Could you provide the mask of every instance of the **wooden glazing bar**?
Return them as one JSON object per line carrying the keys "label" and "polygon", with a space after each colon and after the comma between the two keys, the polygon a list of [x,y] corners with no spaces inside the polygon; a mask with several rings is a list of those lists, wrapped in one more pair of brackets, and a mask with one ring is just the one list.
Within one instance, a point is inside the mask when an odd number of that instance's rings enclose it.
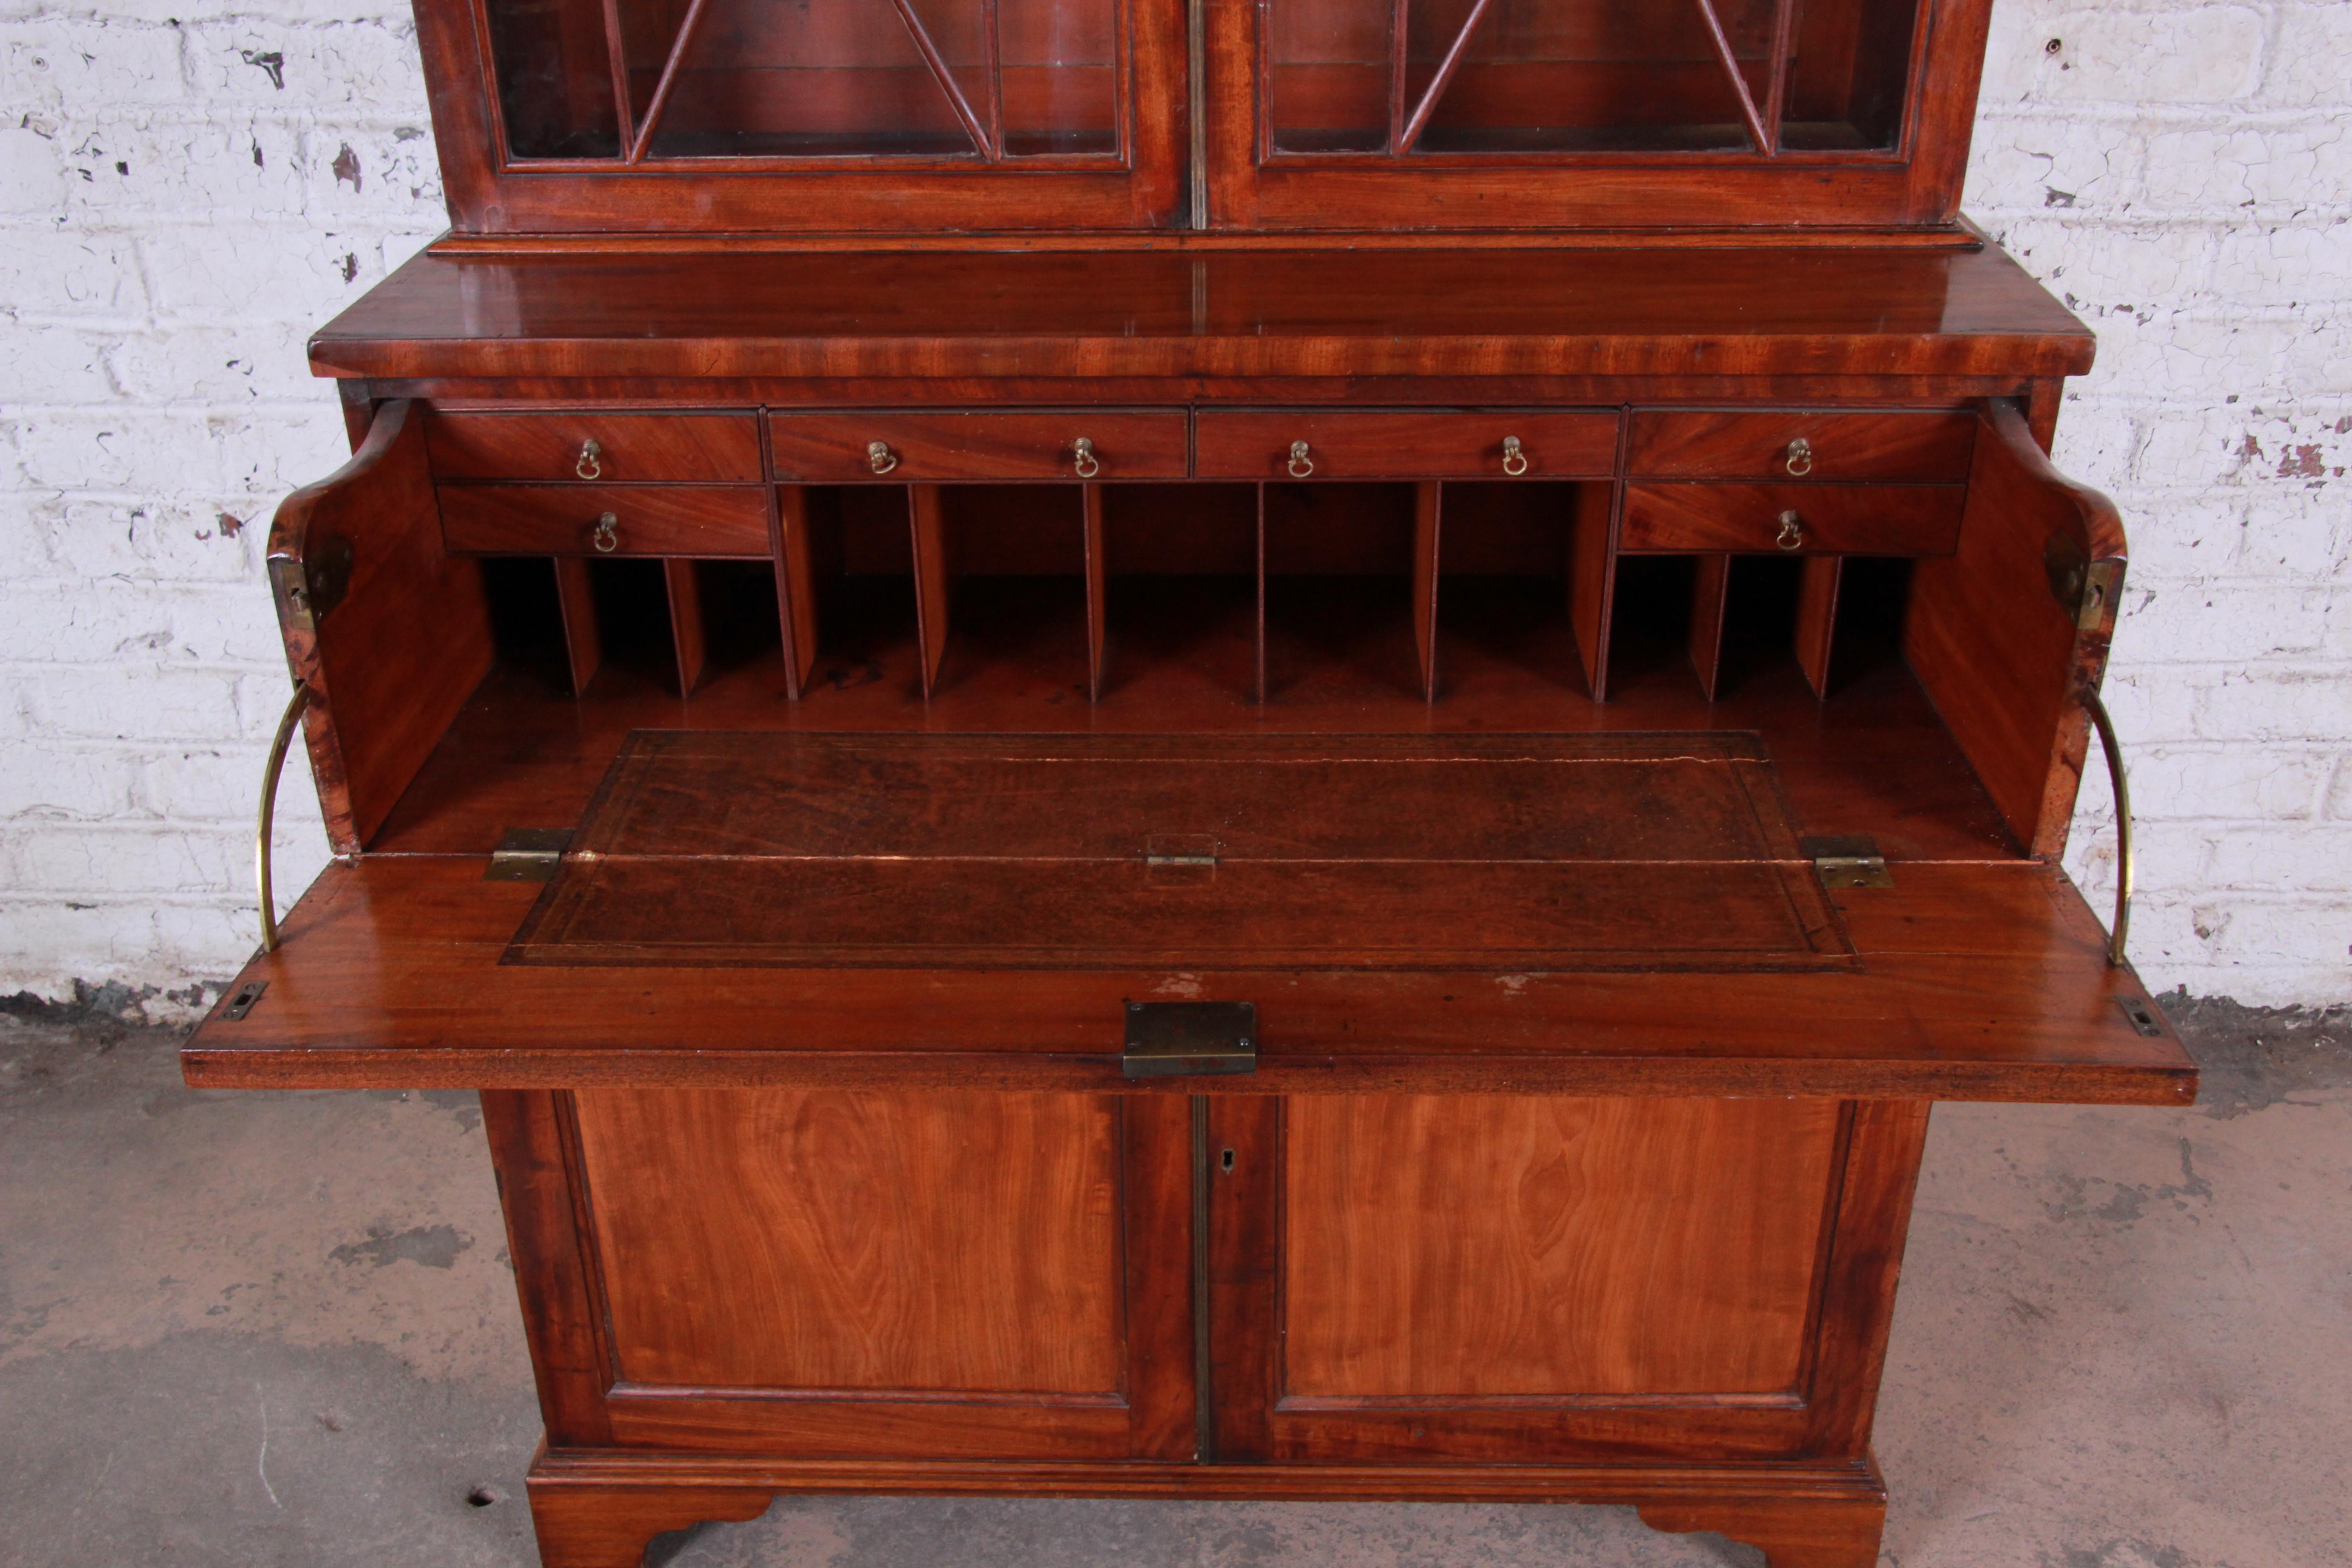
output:
{"label": "wooden glazing bar", "polygon": [[1843,556],[1814,555],[1803,560],[1798,599],[1794,644],[1797,661],[1815,696],[1826,698]]}
{"label": "wooden glazing bar", "polygon": [[552,561],[572,687],[574,696],[583,695],[601,664],[602,647],[590,561],[583,556],[557,556]]}
{"label": "wooden glazing bar", "polygon": [[[1470,40],[1490,5],[1492,0],[1476,0],[1441,62],[1429,85],[1413,110],[1397,144],[1400,153],[1412,151],[1464,59]],[[1791,1],[1780,0],[1784,7]]]}
{"label": "wooden glazing bar", "polygon": [[952,574],[947,556],[948,545],[940,486],[920,484],[908,487],[918,621],[918,640],[923,696],[928,700],[933,693],[948,635]]}
{"label": "wooden glazing bar", "polygon": [[682,66],[706,9],[707,0],[692,0],[665,63],[644,121],[628,148],[627,163],[641,163],[666,113]]}
{"label": "wooden glazing bar", "polygon": [[990,129],[974,110],[922,21],[913,9],[909,0],[894,0],[895,8],[922,58],[946,97],[958,120],[984,159],[994,163],[1002,151],[992,137]]}
{"label": "wooden glazing bar", "polygon": [[1701,689],[1709,702],[1715,700],[1717,690],[1728,584],[1732,557],[1727,554],[1707,554],[1695,557],[1695,573],[1688,633],[1689,657]]}
{"label": "wooden glazing bar", "polygon": [[1436,694],[1435,656],[1442,497],[1443,488],[1440,481],[1426,480],[1416,483],[1412,557],[1412,620],[1424,699],[1433,700]]}
{"label": "wooden glazing bar", "polygon": [[625,149],[634,146],[634,112],[628,83],[626,52],[617,0],[603,0],[601,10],[615,110],[619,145]]}
{"label": "wooden glazing bar", "polygon": [[[1004,145],[1001,22],[1000,0],[982,0],[982,27],[986,92],[986,110],[987,145],[992,158],[1002,157]],[[1794,0],[1780,0],[1784,6]]]}
{"label": "wooden glazing bar", "polygon": [[777,583],[788,695],[797,700],[814,678],[818,641],[818,614],[813,549],[810,535],[809,500],[806,487],[786,486],[777,489]]}
{"label": "wooden glazing bar", "polygon": [[691,558],[670,557],[663,560],[665,586],[678,679],[679,696],[689,697],[699,681],[707,660],[708,643],[698,565]]}
{"label": "wooden glazing bar", "polygon": [[1778,154],[1783,132],[1795,35],[1796,0],[1775,0],[1768,96],[1763,116],[1769,139],[1763,149],[1769,154]]}
{"label": "wooden glazing bar", "polygon": [[1774,143],[1740,70],[1737,56],[1712,0],[1695,0],[1716,53],[1735,94],[1744,124],[1758,153],[1770,154]]}
{"label": "wooden glazing bar", "polygon": [[1387,147],[1391,155],[1400,155],[1406,150],[1404,129],[1407,115],[1406,96],[1409,58],[1409,0],[1392,0],[1391,21],[1390,75],[1387,96]]}
{"label": "wooden glazing bar", "polygon": [[1102,488],[1099,484],[1081,484],[1083,551],[1087,605],[1088,692],[1090,700],[1100,700],[1106,688],[1107,666],[1107,593]]}

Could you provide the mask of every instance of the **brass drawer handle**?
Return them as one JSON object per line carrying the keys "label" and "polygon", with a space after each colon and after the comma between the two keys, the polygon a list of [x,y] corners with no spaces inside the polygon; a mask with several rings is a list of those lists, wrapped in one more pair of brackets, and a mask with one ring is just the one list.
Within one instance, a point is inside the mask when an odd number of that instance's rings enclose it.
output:
{"label": "brass drawer handle", "polygon": [[898,466],[899,458],[885,441],[877,439],[869,442],[866,452],[873,473],[883,475],[892,472]]}
{"label": "brass drawer handle", "polygon": [[1786,449],[1786,470],[1792,477],[1804,477],[1812,471],[1812,450],[1807,438],[1801,437],[1791,440]]}
{"label": "brass drawer handle", "polygon": [[592,532],[592,543],[599,553],[611,553],[617,548],[617,515],[607,510],[600,516]]}
{"label": "brass drawer handle", "polygon": [[1527,473],[1528,465],[1523,451],[1520,438],[1516,436],[1506,436],[1502,444],[1502,469],[1508,476],[1518,477]]}
{"label": "brass drawer handle", "polygon": [[595,439],[591,438],[584,441],[575,463],[575,473],[579,479],[593,480],[601,478],[601,446]]}
{"label": "brass drawer handle", "polygon": [[1800,513],[1792,510],[1780,512],[1778,519],[1780,530],[1774,542],[1781,551],[1795,551],[1801,549],[1805,543]]}
{"label": "brass drawer handle", "polygon": [[1293,479],[1304,479],[1312,475],[1315,470],[1315,466],[1309,454],[1309,444],[1304,440],[1294,440],[1290,447],[1286,467],[1288,472]]}
{"label": "brass drawer handle", "polygon": [[1074,468],[1080,479],[1091,479],[1099,473],[1101,466],[1097,457],[1093,443],[1088,437],[1079,437],[1072,444]]}

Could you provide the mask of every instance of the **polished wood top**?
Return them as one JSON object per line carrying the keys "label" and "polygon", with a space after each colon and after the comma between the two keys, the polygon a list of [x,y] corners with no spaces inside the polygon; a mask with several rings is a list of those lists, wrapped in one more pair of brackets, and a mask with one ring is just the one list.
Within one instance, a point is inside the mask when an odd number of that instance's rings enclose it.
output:
{"label": "polished wood top", "polygon": [[413,258],[313,337],[311,361],[321,375],[391,377],[887,377],[2065,375],[2089,369],[2091,333],[1997,247],[1958,250],[1725,249],[1703,247],[1404,250],[1338,247],[1281,250],[727,251],[514,254],[426,253]]}

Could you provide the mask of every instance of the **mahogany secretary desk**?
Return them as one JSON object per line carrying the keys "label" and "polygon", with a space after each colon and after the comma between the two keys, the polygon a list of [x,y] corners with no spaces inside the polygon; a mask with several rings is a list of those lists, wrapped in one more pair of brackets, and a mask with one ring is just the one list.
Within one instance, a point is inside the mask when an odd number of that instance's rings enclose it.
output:
{"label": "mahogany secretary desk", "polygon": [[530,1503],[551,1568],[633,1566],[654,1533],[805,1492],[1608,1501],[1760,1545],[1776,1568],[1866,1568],[1885,1514],[1868,1438],[1922,1140],[1936,1099],[2187,1103],[2196,1071],[2061,864],[2126,559],[2116,510],[2046,459],[2063,380],[2091,363],[2087,331],[1956,214],[1990,0],[417,0],[453,230],[317,334],[357,454],[280,508],[268,550],[299,725],[338,857],[277,929],[263,864],[265,943],[184,1054],[196,1085],[479,1088],[546,1425]]}

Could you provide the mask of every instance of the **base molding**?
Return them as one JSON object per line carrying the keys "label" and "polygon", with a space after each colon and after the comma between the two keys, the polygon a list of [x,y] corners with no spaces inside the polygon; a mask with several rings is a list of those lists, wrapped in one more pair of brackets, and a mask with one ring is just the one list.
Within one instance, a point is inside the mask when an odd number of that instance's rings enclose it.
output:
{"label": "base molding", "polygon": [[1115,1461],[1010,1461],[800,1460],[636,1451],[543,1450],[529,1475],[530,1497],[544,1568],[638,1568],[654,1536],[705,1521],[755,1520],[781,1495],[932,1495],[1251,1500],[1527,1502],[1633,1505],[1652,1528],[1669,1532],[1712,1531],[1762,1549],[1772,1568],[1874,1568],[1886,1496],[1874,1460],[1562,1466],[1232,1465]]}

